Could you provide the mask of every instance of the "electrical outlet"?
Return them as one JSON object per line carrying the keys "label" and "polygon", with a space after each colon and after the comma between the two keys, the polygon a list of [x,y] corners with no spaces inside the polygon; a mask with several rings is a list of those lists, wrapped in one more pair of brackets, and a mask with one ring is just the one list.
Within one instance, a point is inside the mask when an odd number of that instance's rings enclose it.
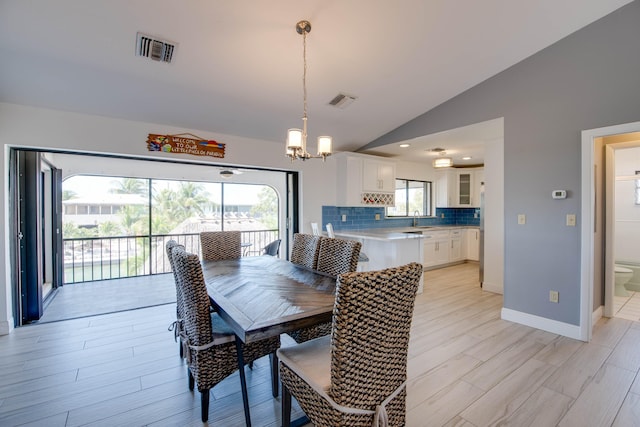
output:
{"label": "electrical outlet", "polygon": [[343,214],[341,218],[342,222],[346,222],[347,218],[347,215],[345,214]]}
{"label": "electrical outlet", "polygon": [[443,213],[441,213],[441,218],[444,218],[445,216],[445,214]]}
{"label": "electrical outlet", "polygon": [[524,214],[518,214],[517,218],[518,222],[519,225],[523,225],[526,224],[526,215]]}
{"label": "electrical outlet", "polygon": [[380,220],[380,214],[375,214],[375,220]]}
{"label": "electrical outlet", "polygon": [[549,298],[550,302],[557,303],[559,302],[559,292],[557,291],[550,291],[549,294]]}

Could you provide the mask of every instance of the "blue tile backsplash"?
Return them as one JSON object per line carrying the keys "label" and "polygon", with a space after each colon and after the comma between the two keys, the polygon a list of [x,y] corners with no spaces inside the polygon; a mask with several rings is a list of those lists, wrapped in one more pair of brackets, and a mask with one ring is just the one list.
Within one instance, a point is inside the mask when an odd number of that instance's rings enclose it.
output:
{"label": "blue tile backsplash", "polygon": [[[325,228],[327,223],[332,223],[334,230],[353,230],[373,228],[381,228],[408,227],[413,226],[413,218],[385,218],[385,207],[352,207],[322,206],[322,227]],[[421,226],[436,225],[472,225],[479,226],[480,220],[480,208],[436,208],[436,217],[422,218],[418,218],[417,225]],[[346,221],[342,221],[342,215],[346,215]],[[376,214],[381,218],[376,220]]]}

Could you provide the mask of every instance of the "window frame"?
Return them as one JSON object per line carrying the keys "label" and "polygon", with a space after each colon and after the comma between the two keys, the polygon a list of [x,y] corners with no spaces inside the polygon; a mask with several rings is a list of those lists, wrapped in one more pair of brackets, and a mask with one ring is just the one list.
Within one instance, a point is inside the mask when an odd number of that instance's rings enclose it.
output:
{"label": "window frame", "polygon": [[430,217],[434,216],[433,192],[433,181],[400,178],[395,178],[395,196],[396,204],[398,201],[398,181],[404,182],[405,186],[403,190],[406,195],[405,203],[406,209],[404,214],[389,214],[389,207],[385,208],[385,218],[406,218],[414,216],[410,210],[409,196],[410,194],[410,183],[422,183],[425,196],[423,199],[423,204],[421,217]]}

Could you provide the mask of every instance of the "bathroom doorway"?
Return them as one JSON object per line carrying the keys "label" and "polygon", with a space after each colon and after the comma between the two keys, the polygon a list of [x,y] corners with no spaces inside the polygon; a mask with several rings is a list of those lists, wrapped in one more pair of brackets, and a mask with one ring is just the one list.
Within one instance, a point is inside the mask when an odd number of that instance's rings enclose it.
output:
{"label": "bathroom doorway", "polygon": [[605,153],[605,281],[605,315],[636,321],[640,321],[640,133],[636,132],[602,137]]}

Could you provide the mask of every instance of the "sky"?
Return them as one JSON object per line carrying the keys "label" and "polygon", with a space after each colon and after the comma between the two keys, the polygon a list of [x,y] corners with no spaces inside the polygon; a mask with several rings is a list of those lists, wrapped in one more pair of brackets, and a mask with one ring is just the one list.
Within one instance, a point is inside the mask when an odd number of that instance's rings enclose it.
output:
{"label": "sky", "polygon": [[[112,182],[122,178],[118,178],[91,176],[85,176],[75,175],[63,181],[63,191],[73,191],[79,197],[99,196],[100,194],[109,193],[109,189],[114,188]],[[241,188],[241,191],[225,191],[226,204],[254,204],[257,200],[257,195],[264,185],[252,185],[230,184],[225,183],[226,186],[231,186],[234,188]],[[219,184],[209,183],[202,183],[207,187],[207,191],[214,197],[219,198]],[[170,183],[177,181],[154,180],[154,188],[159,189],[168,187]]]}

